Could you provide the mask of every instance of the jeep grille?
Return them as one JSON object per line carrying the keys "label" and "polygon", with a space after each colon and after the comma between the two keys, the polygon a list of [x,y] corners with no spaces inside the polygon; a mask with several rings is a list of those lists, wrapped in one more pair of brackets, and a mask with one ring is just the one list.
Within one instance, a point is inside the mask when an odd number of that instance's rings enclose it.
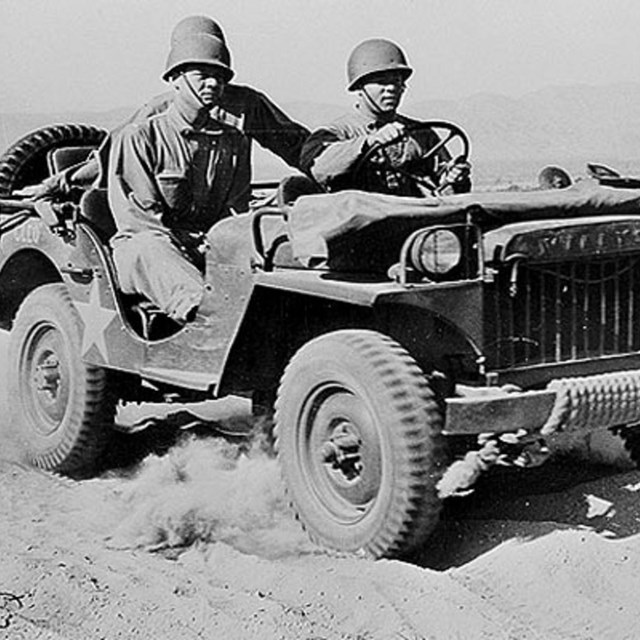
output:
{"label": "jeep grille", "polygon": [[524,263],[503,266],[497,271],[494,283],[487,285],[485,301],[485,342],[489,367],[500,369],[531,364],[564,362],[607,355],[625,354],[640,351],[640,257],[635,255],[595,261],[531,264]]}

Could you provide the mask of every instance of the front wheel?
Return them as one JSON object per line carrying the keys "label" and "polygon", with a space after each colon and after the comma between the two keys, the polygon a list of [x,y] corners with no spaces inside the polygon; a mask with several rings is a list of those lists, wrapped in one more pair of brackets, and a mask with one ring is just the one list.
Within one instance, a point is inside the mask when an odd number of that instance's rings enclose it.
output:
{"label": "front wheel", "polygon": [[411,356],[395,341],[377,332],[356,330],[344,330],[323,335],[306,344],[295,354],[283,375],[276,404],[275,423],[276,446],[286,488],[298,517],[313,540],[323,545],[345,551],[363,550],[372,557],[404,555],[424,543],[437,523],[441,505],[435,487],[443,469],[442,411],[426,377]]}
{"label": "front wheel", "polygon": [[82,322],[65,286],[57,283],[41,286],[28,295],[19,309],[9,340],[9,395],[12,406],[12,423],[31,463],[41,468],[73,474],[90,471],[108,441],[115,413],[116,399],[109,393],[105,369],[84,364],[81,356],[82,334]]}

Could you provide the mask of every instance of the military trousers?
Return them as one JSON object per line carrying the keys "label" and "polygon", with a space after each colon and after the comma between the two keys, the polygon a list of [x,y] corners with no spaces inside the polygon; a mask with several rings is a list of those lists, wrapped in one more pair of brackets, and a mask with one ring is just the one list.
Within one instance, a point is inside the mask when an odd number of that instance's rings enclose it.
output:
{"label": "military trousers", "polygon": [[150,230],[117,237],[112,241],[114,261],[121,289],[125,293],[138,293],[146,297],[173,319],[179,322],[186,321],[191,311],[200,305],[204,292],[204,279],[202,273],[189,258],[186,249],[169,235],[160,231]]}

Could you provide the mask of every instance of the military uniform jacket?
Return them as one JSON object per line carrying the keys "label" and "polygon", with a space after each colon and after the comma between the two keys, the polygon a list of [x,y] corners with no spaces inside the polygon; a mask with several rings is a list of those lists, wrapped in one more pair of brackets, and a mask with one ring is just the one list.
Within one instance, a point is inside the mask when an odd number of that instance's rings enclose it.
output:
{"label": "military uniform jacket", "polygon": [[262,94],[248,87],[227,85],[220,105],[212,109],[205,118],[196,123],[189,122],[178,110],[171,94],[159,96],[136,113],[131,120],[113,135],[108,165],[109,198],[120,236],[151,229],[178,229],[205,231],[217,221],[234,211],[241,212],[248,209],[251,192],[251,142],[253,138],[294,167],[298,167],[302,144],[308,134],[307,129],[291,120]]}
{"label": "military uniform jacket", "polygon": [[[422,124],[416,120],[397,114],[391,119],[378,119],[357,109],[328,125],[316,129],[307,140],[302,149],[301,162],[303,171],[308,172],[323,186],[329,190],[358,189],[398,195],[418,196],[422,194],[417,188],[414,180],[389,168],[397,168],[409,173],[429,177],[436,185],[442,164],[450,160],[448,152],[443,148],[426,161],[422,156],[439,142],[439,137],[431,129],[414,130]],[[365,137],[389,122],[398,122],[405,125],[408,135],[384,148],[385,159],[377,152],[364,162],[365,157],[370,148]]]}

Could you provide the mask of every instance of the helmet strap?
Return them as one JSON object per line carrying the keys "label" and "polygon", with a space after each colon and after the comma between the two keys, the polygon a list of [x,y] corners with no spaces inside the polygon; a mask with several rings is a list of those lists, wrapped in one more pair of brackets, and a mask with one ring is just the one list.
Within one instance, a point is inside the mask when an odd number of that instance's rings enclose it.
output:
{"label": "helmet strap", "polygon": [[373,114],[377,116],[382,114],[382,110],[381,110],[379,105],[373,98],[367,90],[365,86],[362,86],[361,89],[362,94],[364,97],[365,103],[367,107]]}
{"label": "helmet strap", "polygon": [[367,90],[364,84],[360,89],[364,98],[364,103],[367,108],[374,116],[378,117],[382,116],[388,118],[395,116],[395,111],[392,113],[390,113],[381,109],[380,106],[374,99]]}
{"label": "helmet strap", "polygon": [[187,75],[183,73],[180,76],[181,85],[185,89],[177,94],[182,105],[182,109],[186,111],[183,114],[190,120],[194,121],[202,114],[204,110],[210,111],[210,107],[205,104],[200,97],[193,86]]}
{"label": "helmet strap", "polygon": [[198,104],[200,108],[205,108],[206,106],[194,88],[189,78],[186,74],[183,74],[183,79],[191,95]]}

